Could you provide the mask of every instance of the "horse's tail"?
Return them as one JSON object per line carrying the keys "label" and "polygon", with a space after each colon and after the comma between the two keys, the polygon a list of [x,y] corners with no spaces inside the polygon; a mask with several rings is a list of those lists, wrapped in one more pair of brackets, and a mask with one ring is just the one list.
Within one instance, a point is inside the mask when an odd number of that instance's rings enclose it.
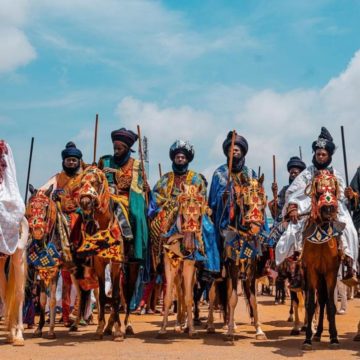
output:
{"label": "horse's tail", "polygon": [[215,281],[214,283],[216,287],[217,285],[219,292],[218,291],[219,297],[219,301],[221,305],[223,310],[224,322],[225,323],[227,322],[227,318],[228,308],[227,309],[228,301],[228,293],[227,284],[227,280],[226,278],[221,281],[217,282]]}
{"label": "horse's tail", "polygon": [[[17,284],[15,277],[15,268],[13,255],[10,259],[9,268],[9,272],[5,298],[6,320],[6,325],[9,330],[16,325],[19,321],[20,311],[22,311],[22,307],[20,307],[24,299],[25,281],[27,274],[27,268],[24,253],[22,255],[22,260],[24,268],[23,284]],[[19,290],[19,285],[21,287]]]}

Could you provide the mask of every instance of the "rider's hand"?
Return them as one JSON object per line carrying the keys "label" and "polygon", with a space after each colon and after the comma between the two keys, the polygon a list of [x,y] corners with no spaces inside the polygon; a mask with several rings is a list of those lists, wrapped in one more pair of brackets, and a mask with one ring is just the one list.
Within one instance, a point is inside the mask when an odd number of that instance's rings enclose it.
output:
{"label": "rider's hand", "polygon": [[145,182],[143,185],[143,190],[145,193],[149,193],[151,190],[150,186],[149,186],[148,182]]}
{"label": "rider's hand", "polygon": [[354,197],[354,192],[352,188],[350,187],[346,187],[344,193],[347,199],[348,198],[350,200],[352,200]]}
{"label": "rider's hand", "polygon": [[113,169],[108,167],[104,167],[102,170],[105,174],[114,173],[116,173],[116,169]]}
{"label": "rider's hand", "polygon": [[228,191],[224,191],[224,193],[222,195],[223,203],[226,204],[229,198],[230,194],[230,192]]}
{"label": "rider's hand", "polygon": [[276,182],[274,182],[273,184],[272,182],[271,190],[272,188],[273,197],[276,198],[278,193],[278,186]]}
{"label": "rider's hand", "polygon": [[295,224],[297,224],[298,220],[298,209],[296,204],[290,204],[288,208],[288,216],[291,222]]}

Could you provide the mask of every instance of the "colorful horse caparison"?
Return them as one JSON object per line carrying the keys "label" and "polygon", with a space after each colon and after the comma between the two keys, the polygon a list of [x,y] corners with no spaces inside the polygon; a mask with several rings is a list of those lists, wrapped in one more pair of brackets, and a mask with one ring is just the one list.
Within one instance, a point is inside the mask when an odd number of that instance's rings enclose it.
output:
{"label": "colorful horse caparison", "polygon": [[121,280],[121,274],[124,258],[124,246],[120,228],[118,221],[114,214],[108,183],[104,173],[94,165],[86,169],[82,175],[79,193],[79,202],[82,213],[72,231],[70,238],[76,239],[79,235],[81,239],[76,250],[77,256],[85,258],[92,258],[91,262],[96,274],[99,285],[99,320],[96,332],[98,338],[102,339],[104,333],[105,323],[105,306],[106,302],[105,285],[105,269],[107,264],[111,263],[112,296],[112,313],[106,333],[111,332],[114,325],[113,340],[122,340],[124,336],[121,330],[121,324],[119,315],[120,309],[120,284],[125,294],[126,308],[125,326],[130,328],[126,329],[126,333],[132,333],[131,325],[128,325],[130,312],[130,303],[135,287],[138,271],[138,264],[127,264],[129,268],[123,282]]}
{"label": "colorful horse caparison", "polygon": [[27,256],[29,265],[34,267],[40,278],[40,317],[38,326],[34,333],[34,337],[41,337],[43,328],[45,324],[45,310],[47,299],[46,289],[50,286],[50,302],[49,306],[50,312],[50,325],[47,337],[53,339],[56,337],[54,329],[55,325],[56,290],[60,264],[60,254],[58,250],[62,246],[54,243],[57,218],[57,210],[55,202],[51,199],[50,195],[53,189],[52,185],[45,191],[37,190],[30,184],[29,188],[31,195],[26,210],[26,215],[29,225],[29,233],[30,243]]}
{"label": "colorful horse caparison", "polygon": [[[234,341],[234,314],[238,299],[237,290],[239,275],[243,276],[243,284],[244,292],[249,306],[250,316],[255,327],[256,331],[256,339],[267,339],[261,328],[258,315],[256,296],[256,280],[261,277],[267,258],[265,254],[266,249],[263,243],[264,239],[260,233],[262,227],[265,221],[266,196],[263,186],[264,176],[262,175],[259,180],[252,178],[241,176],[241,186],[237,188],[235,200],[241,211],[241,229],[230,228],[225,239],[225,261],[227,286],[227,292],[222,298],[226,299],[226,304],[223,304],[228,330],[226,334],[226,340],[230,341]],[[212,312],[215,292],[210,290],[210,302],[208,324],[207,323],[208,332],[214,332],[213,316]]]}
{"label": "colorful horse caparison", "polygon": [[7,329],[9,333],[7,337],[7,342],[16,346],[24,346],[23,330],[23,314],[24,292],[27,273],[26,260],[26,248],[29,228],[26,218],[24,217],[21,222],[19,228],[20,235],[18,244],[15,253],[10,256],[8,280],[6,277],[5,268],[6,257],[0,256],[0,297],[5,305],[5,314]]}
{"label": "colorful horse caparison", "polygon": [[204,255],[204,245],[202,239],[202,216],[208,211],[206,199],[201,193],[201,186],[182,184],[182,191],[177,198],[178,209],[177,224],[178,233],[169,237],[164,245],[164,263],[167,288],[164,301],[164,311],[163,324],[157,336],[164,339],[167,335],[166,329],[169,311],[173,299],[172,295],[174,286],[176,286],[178,302],[178,310],[175,328],[175,332],[182,332],[185,321],[188,329],[189,338],[198,336],[194,328],[192,308],[193,306],[193,290],[195,278],[195,260],[194,253],[197,251]]}
{"label": "colorful horse caparison", "polygon": [[303,235],[304,242],[302,256],[302,263],[304,271],[306,284],[306,302],[307,320],[306,338],[303,344],[303,349],[307,350],[312,348],[312,321],[316,307],[316,294],[320,308],[319,321],[317,330],[313,338],[314,341],[320,341],[323,329],[323,321],[325,305],[327,310],[327,315],[329,323],[330,343],[332,347],[339,347],[335,320],[336,308],[334,301],[334,294],[341,257],[338,249],[341,233],[345,225],[337,221],[337,216],[339,192],[339,185],[336,176],[330,170],[323,170],[315,173],[311,186],[306,192],[311,198],[312,204],[310,217],[304,228]]}

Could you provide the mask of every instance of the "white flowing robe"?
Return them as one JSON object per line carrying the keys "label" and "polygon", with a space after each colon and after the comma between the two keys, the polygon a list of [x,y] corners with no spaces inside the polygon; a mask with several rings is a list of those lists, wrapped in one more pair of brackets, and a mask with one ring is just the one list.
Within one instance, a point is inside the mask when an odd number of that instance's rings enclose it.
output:
{"label": "white flowing robe", "polygon": [[11,256],[17,248],[19,241],[19,236],[20,224],[22,220],[26,223],[23,219],[25,211],[25,205],[20,193],[16,177],[16,172],[14,158],[10,147],[6,142],[6,146],[8,150],[8,154],[3,154],[7,165],[3,175],[3,181],[0,185],[0,252]]}
{"label": "white flowing robe", "polygon": [[[359,242],[356,230],[349,212],[346,206],[346,199],[344,193],[345,183],[341,175],[334,169],[334,173],[337,178],[339,183],[340,193],[338,212],[338,221],[345,223],[345,228],[341,237],[343,252],[354,260],[354,269],[356,269]],[[283,210],[283,217],[287,213],[287,209],[290,204],[296,204],[298,207],[298,214],[304,214],[309,213],[311,209],[311,198],[305,194],[306,187],[311,184],[316,168],[312,165],[299,174],[287,190],[286,195],[285,204]],[[299,219],[297,224],[289,223],[287,228],[278,241],[276,248],[276,263],[279,264],[296,251],[301,251],[303,243],[302,235],[304,226],[308,216],[304,216]]]}

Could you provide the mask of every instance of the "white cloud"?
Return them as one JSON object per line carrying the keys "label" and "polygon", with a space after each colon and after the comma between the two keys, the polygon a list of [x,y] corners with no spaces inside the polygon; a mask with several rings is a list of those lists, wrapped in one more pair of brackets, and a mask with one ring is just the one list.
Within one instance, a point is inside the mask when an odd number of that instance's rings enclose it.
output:
{"label": "white cloud", "polygon": [[[166,107],[162,108],[157,104],[144,102],[130,97],[124,98],[118,105],[117,112],[123,125],[135,129],[137,124],[142,125],[143,133],[149,137],[152,162],[169,164],[168,149],[173,140],[177,138],[185,138],[194,142],[197,153],[193,166],[196,170],[201,171],[209,177],[214,169],[224,161],[221,145],[228,131],[234,128],[248,139],[249,145],[247,163],[257,171],[259,165],[267,176],[267,185],[272,182],[272,154],[277,156],[278,174],[279,184],[287,181],[286,163],[290,156],[298,155],[301,146],[305,161],[310,165],[312,156],[311,145],[320,132],[321,126],[326,126],[333,136],[338,149],[334,156],[334,166],[342,172],[344,168],[341,148],[340,125],[345,126],[350,174],[350,178],[359,164],[357,151],[358,137],[360,130],[360,102],[358,101],[356,89],[360,88],[360,50],[355,55],[344,72],[333,78],[321,89],[297,89],[281,94],[272,90],[253,91],[237,86],[232,89],[219,88],[219,95],[229,94],[229,99],[218,98],[216,111],[211,104],[202,104],[206,111],[200,111],[186,106],[175,108]],[[210,101],[216,98],[216,91],[212,89],[209,96],[201,98]],[[227,116],[220,119],[217,114],[221,113],[224,108]]]}
{"label": "white cloud", "polygon": [[0,9],[0,73],[10,72],[15,70],[19,67],[27,64],[36,58],[36,54],[35,50],[31,44],[22,28],[26,22],[29,1],[24,0],[3,0]]}

